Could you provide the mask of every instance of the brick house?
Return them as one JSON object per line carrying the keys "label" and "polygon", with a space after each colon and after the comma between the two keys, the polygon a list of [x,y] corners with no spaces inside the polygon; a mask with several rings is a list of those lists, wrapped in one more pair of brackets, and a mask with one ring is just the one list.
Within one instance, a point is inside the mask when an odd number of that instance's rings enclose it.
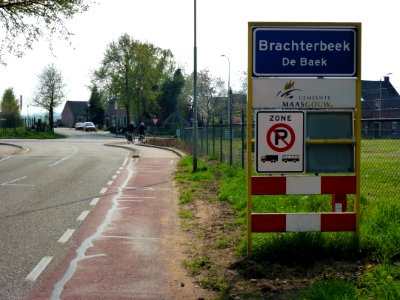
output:
{"label": "brick house", "polygon": [[386,138],[384,137],[399,138],[400,136],[400,128],[399,124],[400,118],[400,95],[390,82],[389,76],[384,76],[383,80],[375,81],[362,80],[362,132],[365,137],[372,137],[376,138],[379,137]]}
{"label": "brick house", "polygon": [[118,102],[118,97],[114,97],[108,101],[107,106],[106,112],[105,121],[106,128],[110,128],[114,125],[118,127],[125,127],[127,126],[127,122],[126,109],[124,108],[119,107]]}
{"label": "brick house", "polygon": [[63,110],[61,114],[61,122],[62,126],[69,127],[74,127],[76,122],[83,122],[87,120],[88,120],[88,106],[89,102],[87,101],[66,101]]}

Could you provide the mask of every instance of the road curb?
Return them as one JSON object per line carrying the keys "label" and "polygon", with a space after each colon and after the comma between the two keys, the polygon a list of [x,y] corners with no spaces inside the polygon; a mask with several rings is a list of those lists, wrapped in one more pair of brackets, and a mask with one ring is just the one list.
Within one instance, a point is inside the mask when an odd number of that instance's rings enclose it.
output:
{"label": "road curb", "polygon": [[137,146],[150,147],[162,149],[170,151],[175,153],[177,156],[182,157],[186,155],[186,154],[174,148],[162,146],[155,145],[149,144],[136,144]]}
{"label": "road curb", "polygon": [[[178,156],[181,157],[185,156],[186,154],[176,149],[170,147],[160,146],[148,144],[135,144],[136,146],[149,147],[157,148],[173,152],[174,153]],[[133,148],[127,145],[120,144],[114,143],[116,144],[105,144],[105,146],[116,147],[123,148],[129,150],[133,152],[133,156],[138,155],[138,152],[139,150]]]}
{"label": "road curb", "polygon": [[[28,149],[26,149],[23,147],[19,145],[8,143],[0,142],[0,157],[6,157],[10,155],[14,155],[19,153],[25,150],[28,151]],[[11,147],[16,148],[15,152],[13,151],[1,149],[2,148],[1,146]]]}
{"label": "road curb", "polygon": [[24,149],[23,147],[15,144],[0,142],[0,145],[9,146],[18,148],[22,150]]}

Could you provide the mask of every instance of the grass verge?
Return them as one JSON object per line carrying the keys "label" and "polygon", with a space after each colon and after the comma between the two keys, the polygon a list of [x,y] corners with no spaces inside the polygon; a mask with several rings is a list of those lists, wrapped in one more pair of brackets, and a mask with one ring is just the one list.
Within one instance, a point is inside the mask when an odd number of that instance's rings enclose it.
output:
{"label": "grass verge", "polygon": [[[253,234],[253,258],[246,258],[245,220],[246,214],[246,175],[244,171],[209,160],[199,161],[199,171],[192,174],[192,157],[184,157],[180,163],[177,177],[181,190],[181,208],[192,212],[190,221],[192,226],[185,226],[190,242],[186,266],[199,284],[203,287],[215,290],[217,299],[393,299],[400,299],[400,205],[398,200],[397,183],[399,179],[400,160],[398,152],[400,141],[368,140],[363,142],[361,183],[362,201],[361,224],[361,236],[357,241],[352,233],[283,233]],[[300,197],[268,197],[254,198],[254,211],[267,212],[320,211],[330,211],[331,197],[318,196]],[[198,264],[199,258],[207,258],[207,267],[196,267],[196,274],[189,270]],[[349,208],[353,207],[350,198]]]}
{"label": "grass verge", "polygon": [[63,138],[66,136],[52,132],[43,131],[39,131],[28,129],[24,127],[20,127],[13,129],[7,128],[9,129],[3,129],[5,128],[0,129],[0,139],[52,139]]}

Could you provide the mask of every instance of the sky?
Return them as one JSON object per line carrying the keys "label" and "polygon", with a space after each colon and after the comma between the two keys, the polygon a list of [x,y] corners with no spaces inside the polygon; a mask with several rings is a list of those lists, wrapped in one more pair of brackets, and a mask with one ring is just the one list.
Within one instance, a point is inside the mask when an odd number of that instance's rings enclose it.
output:
{"label": "sky", "polygon": [[[11,87],[18,98],[22,95],[23,101],[22,113],[41,111],[31,106],[31,100],[38,82],[37,77],[46,65],[53,63],[61,71],[67,86],[65,100],[80,101],[87,101],[90,97],[89,85],[92,71],[98,69],[108,45],[126,33],[136,40],[151,43],[158,47],[171,50],[179,67],[187,74],[193,72],[194,26],[194,0],[98,0],[87,12],[77,15],[66,23],[68,28],[75,35],[70,39],[72,46],[66,41],[55,41],[53,53],[49,50],[47,41],[43,39],[35,43],[32,50],[26,50],[24,58],[17,58],[10,55],[4,56],[7,66],[0,66],[0,93]],[[395,0],[370,1],[342,0],[274,0],[197,0],[197,70],[209,69],[212,75],[228,81],[230,63],[230,79],[233,90],[238,90],[243,71],[247,71],[247,26],[249,22],[362,22],[362,80],[379,80],[385,75],[391,72],[390,81],[400,92],[400,62],[399,56],[400,40],[396,30],[398,26],[398,12]],[[55,110],[61,113],[63,104]],[[220,55],[226,55],[229,59]]]}

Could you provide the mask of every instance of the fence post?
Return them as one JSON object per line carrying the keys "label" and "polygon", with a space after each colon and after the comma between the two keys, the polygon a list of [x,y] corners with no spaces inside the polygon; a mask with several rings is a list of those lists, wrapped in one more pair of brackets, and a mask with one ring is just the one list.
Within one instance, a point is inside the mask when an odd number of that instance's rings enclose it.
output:
{"label": "fence post", "polygon": [[[231,167],[233,163],[233,149],[232,151],[233,145],[233,135],[232,116],[231,117],[232,112],[230,112],[229,119],[229,140],[230,138],[229,145],[229,156],[230,156],[229,160]],[[231,101],[230,99],[229,101]]]}
{"label": "fence post", "polygon": [[200,131],[200,153],[201,155],[205,154],[203,152],[203,132],[204,124],[202,121],[202,125],[203,126],[199,127]]}
{"label": "fence post", "polygon": [[223,120],[221,115],[220,122],[220,162],[222,163],[223,160],[222,157],[223,152],[222,151],[223,135]]}
{"label": "fence post", "polygon": [[215,121],[213,117],[212,124],[212,136],[213,142],[212,140],[213,157],[215,154]]}
{"label": "fence post", "polygon": [[241,141],[242,145],[241,154],[241,161],[242,159],[241,166],[243,170],[244,168],[244,161],[245,153],[244,149],[245,139],[245,129],[244,122],[245,124],[244,117],[244,111],[242,108],[241,113]]}
{"label": "fence post", "polygon": [[205,126],[206,130],[206,155],[210,154],[209,153],[209,134],[208,130],[209,132],[209,128],[208,119],[207,121],[207,125]]}

